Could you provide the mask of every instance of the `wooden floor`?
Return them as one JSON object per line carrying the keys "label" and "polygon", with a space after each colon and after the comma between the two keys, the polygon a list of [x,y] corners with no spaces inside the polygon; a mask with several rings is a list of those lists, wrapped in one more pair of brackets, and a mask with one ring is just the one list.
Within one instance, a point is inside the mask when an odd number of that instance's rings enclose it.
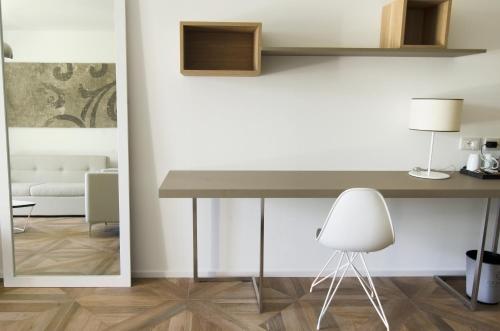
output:
{"label": "wooden floor", "polygon": [[[31,218],[30,224],[24,233],[18,233],[14,235],[15,258],[16,274],[21,275],[114,275],[119,274],[119,238],[117,225],[110,225],[98,224],[92,227],[92,236],[89,237],[87,225],[84,218],[79,217],[73,218],[55,217],[57,218]],[[14,220],[15,227],[24,227],[25,218],[17,216]]]}
{"label": "wooden floor", "polygon": [[[269,278],[265,284],[265,313],[259,314],[251,284],[239,282],[215,283],[195,283],[186,279],[136,279],[132,288],[104,289],[25,288],[21,289],[0,288],[0,330],[171,330],[313,330],[327,289],[323,286],[310,294],[308,290],[312,279],[304,278]],[[471,312],[450,296],[430,278],[384,278],[375,280],[392,330],[416,331],[451,330],[500,330],[500,306],[481,306],[478,311]],[[385,330],[356,280],[349,277],[341,286],[333,304],[324,319],[322,330]]]}

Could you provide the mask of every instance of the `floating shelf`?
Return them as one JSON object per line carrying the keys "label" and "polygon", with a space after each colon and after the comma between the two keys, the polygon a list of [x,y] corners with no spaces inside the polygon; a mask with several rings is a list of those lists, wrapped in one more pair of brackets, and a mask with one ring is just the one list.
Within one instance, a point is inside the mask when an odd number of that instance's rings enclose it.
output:
{"label": "floating shelf", "polygon": [[[394,34],[399,42],[396,47],[388,47],[389,43],[383,42],[381,48],[310,47],[262,47],[262,24],[250,22],[180,22],[180,70],[183,75],[192,76],[258,76],[261,71],[261,56],[352,56],[375,57],[435,57],[450,58],[485,53],[487,49],[446,49],[447,28],[449,20],[449,10],[452,0],[394,0],[385,10],[387,16],[390,8],[397,8],[396,12],[409,15],[408,24],[399,27]],[[394,15],[398,18],[405,22],[401,15]],[[385,27],[393,26],[388,22]],[[381,33],[383,38],[388,33]],[[427,30],[434,31],[429,35]],[[424,26],[432,26],[430,30]],[[411,18],[412,15],[420,19]]]}
{"label": "floating shelf", "polygon": [[486,49],[448,49],[440,47],[430,47],[425,47],[386,48],[348,48],[326,47],[264,47],[262,50],[262,56],[340,56],[393,57],[458,57],[477,54],[486,53]]}

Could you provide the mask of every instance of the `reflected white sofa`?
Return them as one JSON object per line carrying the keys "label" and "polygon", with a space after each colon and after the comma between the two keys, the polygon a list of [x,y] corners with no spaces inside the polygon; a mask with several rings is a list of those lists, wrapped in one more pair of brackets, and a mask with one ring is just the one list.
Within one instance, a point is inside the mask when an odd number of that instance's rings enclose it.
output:
{"label": "reflected white sofa", "polygon": [[[85,155],[12,155],[10,159],[12,200],[32,201],[36,203],[32,215],[37,216],[81,216],[85,215],[85,173],[94,172],[107,168],[109,159],[105,156]],[[21,209],[15,209],[13,215],[23,215],[27,212]]]}
{"label": "reflected white sofa", "polygon": [[119,223],[119,196],[118,173],[117,169],[105,169],[100,172],[89,172],[85,174],[85,215],[89,228],[89,236],[92,234],[92,225],[99,223]]}

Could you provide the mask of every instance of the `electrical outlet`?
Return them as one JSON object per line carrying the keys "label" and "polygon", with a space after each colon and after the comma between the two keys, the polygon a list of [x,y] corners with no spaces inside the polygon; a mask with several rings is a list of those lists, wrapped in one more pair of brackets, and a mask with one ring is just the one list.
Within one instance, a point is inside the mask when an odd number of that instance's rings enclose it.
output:
{"label": "electrical outlet", "polygon": [[479,150],[481,145],[481,138],[477,137],[461,137],[460,140],[459,149],[462,150]]}
{"label": "electrical outlet", "polygon": [[484,139],[483,137],[482,144],[486,144],[488,142],[495,142],[497,143],[497,147],[495,148],[489,148],[492,149],[500,149],[500,138],[485,137]]}

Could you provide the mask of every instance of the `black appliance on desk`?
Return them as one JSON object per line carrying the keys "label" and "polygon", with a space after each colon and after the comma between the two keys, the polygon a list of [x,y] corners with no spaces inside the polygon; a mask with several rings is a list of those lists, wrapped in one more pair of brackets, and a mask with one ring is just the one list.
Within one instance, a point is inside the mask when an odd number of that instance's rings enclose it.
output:
{"label": "black appliance on desk", "polygon": [[[497,159],[490,154],[484,155],[484,149],[492,148],[494,149],[498,148],[498,141],[487,141],[481,146],[479,154],[471,154],[467,163],[467,166],[464,166],[460,171],[460,173],[466,175],[482,179],[500,179],[500,173],[499,169],[500,159]],[[480,167],[481,159],[484,164],[483,168]],[[472,169],[476,168],[477,166],[478,170],[469,170],[466,168]],[[486,161],[490,161],[489,165]],[[468,163],[472,161],[471,165]],[[489,159],[486,157],[489,156]]]}
{"label": "black appliance on desk", "polygon": [[500,179],[500,172],[497,170],[488,170],[480,169],[475,171],[471,171],[467,170],[465,166],[460,170],[460,173],[466,175],[474,177],[481,179],[489,180]]}

